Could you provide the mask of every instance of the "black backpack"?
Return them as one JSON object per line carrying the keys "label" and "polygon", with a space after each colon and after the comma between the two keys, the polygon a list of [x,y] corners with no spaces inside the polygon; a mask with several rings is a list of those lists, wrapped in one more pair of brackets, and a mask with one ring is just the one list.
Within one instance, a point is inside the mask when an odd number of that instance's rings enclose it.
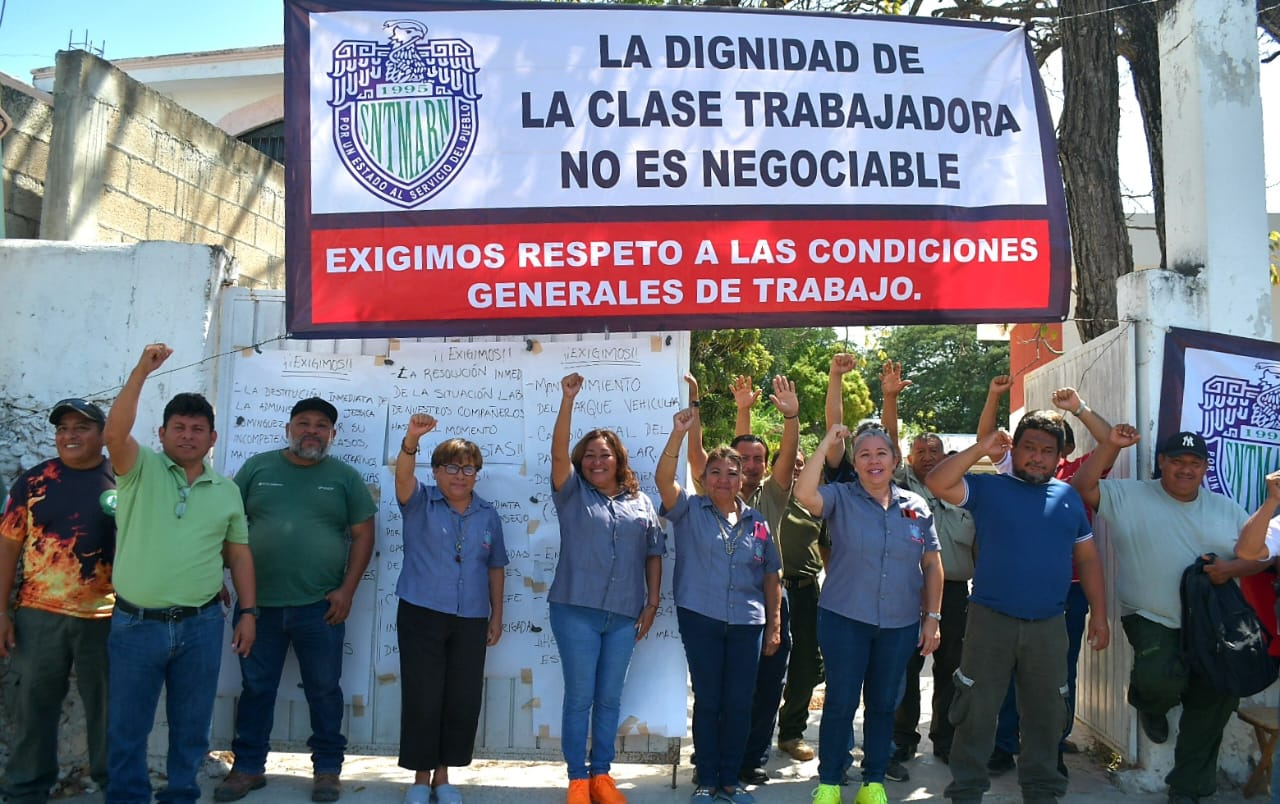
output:
{"label": "black backpack", "polygon": [[1199,558],[1183,572],[1180,589],[1182,608],[1181,651],[1185,664],[1220,691],[1238,697],[1246,697],[1262,691],[1276,681],[1278,669],[1277,660],[1268,654],[1270,638],[1235,582],[1214,585],[1203,568],[1217,557],[1208,553],[1209,559]]}

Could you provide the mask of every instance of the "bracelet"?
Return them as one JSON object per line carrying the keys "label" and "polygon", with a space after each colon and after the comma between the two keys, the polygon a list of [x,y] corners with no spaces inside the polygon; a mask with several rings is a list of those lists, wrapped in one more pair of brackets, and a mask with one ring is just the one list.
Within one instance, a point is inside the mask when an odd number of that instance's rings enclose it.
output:
{"label": "bracelet", "polygon": [[700,400],[696,399],[691,399],[688,405],[693,408],[700,408]]}
{"label": "bracelet", "polygon": [[666,457],[674,459],[678,459],[679,455],[678,454],[673,454],[669,453],[664,449],[661,454]]}
{"label": "bracelet", "polygon": [[798,414],[791,416],[786,416],[784,413],[784,419],[787,420],[793,420],[798,419]]}
{"label": "bracelet", "polygon": [[652,608],[656,610],[660,607],[656,604],[651,603],[646,605],[644,608]]}
{"label": "bracelet", "polygon": [[420,447],[412,450],[409,450],[406,445],[406,441],[402,438],[401,451],[410,456],[416,455],[420,452]]}
{"label": "bracelet", "polygon": [[925,616],[938,622],[941,622],[942,616],[940,612],[934,612],[925,612]]}
{"label": "bracelet", "polygon": [[1083,413],[1087,412],[1091,410],[1087,404],[1082,401],[1079,407],[1074,411],[1074,415],[1078,418],[1083,415]]}

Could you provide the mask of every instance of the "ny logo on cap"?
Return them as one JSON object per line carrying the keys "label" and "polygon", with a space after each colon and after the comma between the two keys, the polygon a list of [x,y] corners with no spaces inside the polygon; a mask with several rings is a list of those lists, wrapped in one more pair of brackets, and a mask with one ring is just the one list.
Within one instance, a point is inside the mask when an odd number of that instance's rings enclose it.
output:
{"label": "ny logo on cap", "polygon": [[1195,447],[1195,437],[1189,434],[1183,437],[1182,441],[1182,445],[1188,447]]}

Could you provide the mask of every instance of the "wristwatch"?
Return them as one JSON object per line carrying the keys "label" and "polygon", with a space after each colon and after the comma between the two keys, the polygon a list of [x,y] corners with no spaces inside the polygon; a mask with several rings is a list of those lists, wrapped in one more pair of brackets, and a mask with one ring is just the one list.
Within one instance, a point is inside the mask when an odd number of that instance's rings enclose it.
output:
{"label": "wristwatch", "polygon": [[253,615],[256,619],[260,617],[260,609],[256,606],[251,607],[237,608],[236,612],[237,616],[241,616],[247,614]]}
{"label": "wristwatch", "polygon": [[936,621],[941,622],[942,620],[942,616],[940,612],[926,612],[927,617]]}

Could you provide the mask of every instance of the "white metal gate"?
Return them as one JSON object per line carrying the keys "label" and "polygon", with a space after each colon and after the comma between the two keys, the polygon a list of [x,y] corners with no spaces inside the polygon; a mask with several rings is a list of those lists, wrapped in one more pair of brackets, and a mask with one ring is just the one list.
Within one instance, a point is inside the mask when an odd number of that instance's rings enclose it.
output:
{"label": "white metal gate", "polygon": [[[1074,386],[1094,410],[1113,424],[1134,423],[1137,416],[1135,350],[1132,325],[1125,324],[1025,375],[1026,410],[1051,407],[1051,395],[1057,388]],[[1085,647],[1081,652],[1077,685],[1077,717],[1129,761],[1137,760],[1136,714],[1126,701],[1129,671],[1132,665],[1132,651],[1123,635],[1115,586],[1115,555],[1107,536],[1105,524],[1095,519],[1094,530],[1103,562],[1111,638],[1110,648],[1098,653]],[[1135,478],[1137,449],[1123,450],[1109,477]],[[1083,454],[1096,445],[1084,426],[1073,426],[1078,453]]]}
{"label": "white metal gate", "polygon": [[[289,350],[334,354],[388,355],[390,339],[292,340],[285,338],[284,291],[230,288],[223,290],[214,341],[217,355],[229,355],[242,349]],[[533,709],[537,704],[529,678],[488,678],[485,685],[484,702],[477,735],[476,753],[477,757],[559,761],[559,740],[535,735]],[[384,680],[374,677],[371,701],[355,701],[346,707],[343,725],[351,753],[392,754],[398,752],[400,703],[399,678]],[[305,702],[277,701],[271,742],[275,750],[303,750],[311,733],[309,711]],[[673,778],[679,759],[681,740],[653,735],[632,735],[619,740],[617,762],[673,764]],[[216,748],[228,748],[234,735],[234,698],[220,696],[215,707],[211,744]],[[229,410],[232,392],[227,361],[218,360],[214,369],[213,389],[219,410]],[[616,335],[617,338],[648,337],[653,333]],[[484,339],[523,341],[522,336]],[[575,335],[540,339],[546,340],[575,339]]]}

